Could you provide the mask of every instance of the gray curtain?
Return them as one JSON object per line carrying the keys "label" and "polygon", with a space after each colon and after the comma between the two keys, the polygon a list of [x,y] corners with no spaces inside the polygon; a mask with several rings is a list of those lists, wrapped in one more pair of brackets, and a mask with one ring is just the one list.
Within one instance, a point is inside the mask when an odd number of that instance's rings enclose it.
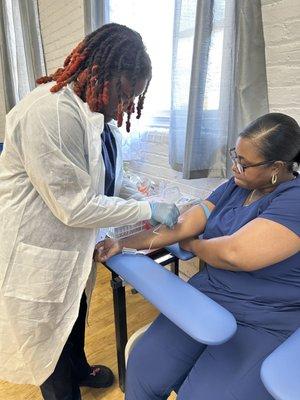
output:
{"label": "gray curtain", "polygon": [[45,65],[44,53],[41,34],[40,27],[39,14],[37,0],[19,0],[20,13],[21,19],[21,25],[24,41],[25,53],[27,60],[31,60],[27,63],[27,67],[29,84],[31,91],[36,85],[35,81],[39,77],[46,74]]}
{"label": "gray curtain", "polygon": [[5,105],[7,112],[23,97],[36,86],[35,81],[38,77],[45,74],[45,66],[42,45],[39,23],[37,1],[35,0],[2,0],[0,4],[0,23],[1,45],[1,53],[0,53],[3,78]]}
{"label": "gray curtain", "polygon": [[5,26],[4,7],[1,1],[0,8],[0,53],[1,71],[3,79],[4,103],[5,113],[8,113],[10,109],[15,105],[15,99],[13,85],[12,72],[10,68],[9,59],[9,53],[7,45],[5,29],[4,26]]}
{"label": "gray curtain", "polygon": [[84,23],[85,35],[89,34],[100,27],[104,24],[109,22],[109,0],[84,0]]}
{"label": "gray curtain", "polygon": [[170,125],[169,158],[170,164],[175,170],[183,172],[183,178],[226,177],[230,175],[231,167],[227,149],[233,146],[240,130],[258,116],[268,112],[268,104],[264,41],[262,24],[261,5],[259,0],[176,0],[174,24],[171,118]]}

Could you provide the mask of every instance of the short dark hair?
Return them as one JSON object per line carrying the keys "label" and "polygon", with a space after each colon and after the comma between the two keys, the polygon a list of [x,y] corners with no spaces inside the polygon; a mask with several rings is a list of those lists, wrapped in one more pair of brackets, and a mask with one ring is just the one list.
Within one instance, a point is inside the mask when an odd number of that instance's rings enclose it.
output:
{"label": "short dark hair", "polygon": [[293,170],[294,163],[300,164],[300,128],[296,120],[289,116],[281,113],[268,113],[258,118],[247,126],[240,134],[240,137],[250,139],[256,143],[260,153],[264,158],[266,160],[276,160],[285,161],[289,171],[292,172]]}
{"label": "short dark hair", "polygon": [[[56,84],[51,88],[51,92],[56,92],[69,83],[74,82],[74,91],[82,100],[88,103],[91,111],[100,112],[105,104],[109,102],[109,86],[112,78],[118,77],[117,87],[119,102],[121,102],[121,75],[125,75],[131,83],[133,92],[137,81],[144,78],[147,82],[145,90],[139,97],[137,107],[137,119],[141,116],[144,100],[152,74],[151,61],[142,40],[140,34],[131,29],[126,26],[114,23],[110,23],[105,25],[88,35],[71,53],[66,59],[62,68],[57,69],[55,73],[51,75],[42,77],[37,80],[37,83],[44,83],[56,80]],[[133,103],[128,107],[126,129],[130,131],[130,117],[134,110]],[[117,116],[118,122],[118,126],[121,126],[123,121],[123,112],[119,111]]]}

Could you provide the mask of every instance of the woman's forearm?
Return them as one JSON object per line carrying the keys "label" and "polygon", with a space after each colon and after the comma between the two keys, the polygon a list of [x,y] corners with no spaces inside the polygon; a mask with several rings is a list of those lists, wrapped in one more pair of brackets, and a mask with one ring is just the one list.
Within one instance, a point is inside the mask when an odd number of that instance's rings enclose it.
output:
{"label": "woman's forearm", "polygon": [[[121,240],[121,246],[131,248],[138,249],[136,250],[159,248],[175,243],[182,240],[192,238],[199,235],[204,231],[206,224],[206,216],[202,206],[195,206],[190,209],[180,216],[178,222],[172,230],[163,225],[157,228],[137,234]],[[206,206],[211,210],[213,209],[214,205],[207,201],[205,201]],[[154,229],[155,233],[152,233]]]}
{"label": "woman's forearm", "polygon": [[188,237],[187,233],[183,228],[181,222],[178,222],[172,230],[163,225],[158,228],[154,228],[150,230],[139,233],[120,240],[121,247],[132,248],[139,250],[150,249],[159,248],[175,243]]}

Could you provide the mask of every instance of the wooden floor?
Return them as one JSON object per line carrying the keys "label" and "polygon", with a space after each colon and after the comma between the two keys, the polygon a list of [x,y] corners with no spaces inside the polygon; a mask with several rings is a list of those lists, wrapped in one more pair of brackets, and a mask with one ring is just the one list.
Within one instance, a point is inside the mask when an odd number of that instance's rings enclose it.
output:
{"label": "wooden floor", "polygon": [[[86,351],[90,364],[102,363],[110,367],[117,377],[117,367],[115,345],[114,319],[113,314],[112,294],[110,284],[110,274],[102,265],[98,271],[98,276],[95,290],[93,295],[90,312],[89,323],[86,333]],[[154,319],[157,314],[156,310],[138,294],[132,294],[130,288],[126,288],[128,328],[128,338],[134,332]],[[41,400],[42,398],[38,388],[30,385],[18,385],[0,381],[0,400]],[[100,399],[109,400],[119,400],[124,399],[124,395],[118,387],[118,381],[111,388],[105,389],[92,389],[86,388],[82,389],[82,396],[83,400],[96,400]],[[176,396],[172,394],[169,399],[175,400]]]}

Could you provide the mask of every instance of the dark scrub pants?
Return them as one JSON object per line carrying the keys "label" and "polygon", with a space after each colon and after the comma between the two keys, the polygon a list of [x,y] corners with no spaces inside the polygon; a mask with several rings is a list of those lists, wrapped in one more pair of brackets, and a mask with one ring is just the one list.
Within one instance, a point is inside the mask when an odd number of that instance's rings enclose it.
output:
{"label": "dark scrub pants", "polygon": [[260,379],[260,369],[263,359],[275,349],[281,342],[279,338],[267,332],[239,325],[236,335],[228,342],[219,346],[207,346],[193,340],[164,316],[160,315],[143,336],[131,353],[129,358],[126,377],[126,400],[166,400],[173,389],[178,393],[177,400],[273,400],[272,396],[265,389]]}
{"label": "dark scrub pants", "polygon": [[78,382],[90,374],[91,370],[86,358],[84,350],[85,322],[87,307],[86,298],[85,294],[83,294],[80,305],[79,314],[67,341],[64,347],[55,369],[48,379],[40,387],[44,400],[80,400],[81,398],[79,386]]}

